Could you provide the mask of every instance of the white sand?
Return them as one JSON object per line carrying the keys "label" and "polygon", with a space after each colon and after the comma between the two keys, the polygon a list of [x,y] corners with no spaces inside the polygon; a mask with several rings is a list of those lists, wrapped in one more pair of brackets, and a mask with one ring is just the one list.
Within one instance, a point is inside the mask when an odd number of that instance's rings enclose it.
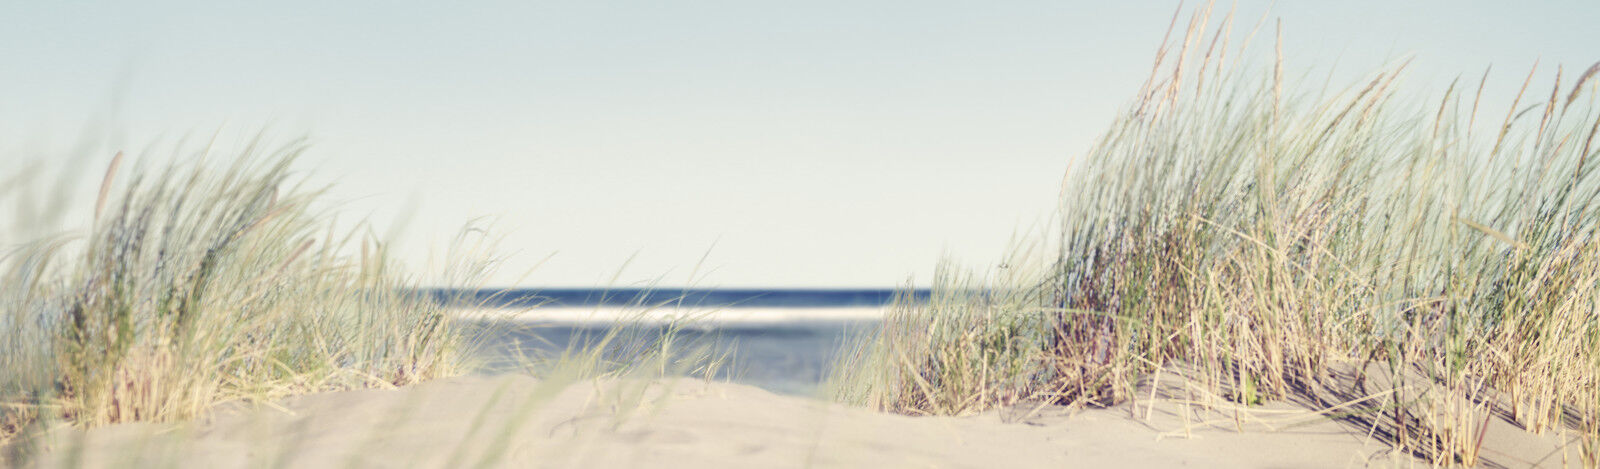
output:
{"label": "white sand", "polygon": [[[283,409],[226,410],[192,426],[120,425],[87,432],[59,431],[53,435],[56,451],[43,458],[42,467],[70,466],[75,454],[89,467],[175,466],[180,467],[470,467],[481,463],[497,467],[676,467],[697,469],[731,467],[1350,467],[1421,464],[1369,438],[1363,429],[1322,419],[1285,404],[1253,409],[1242,420],[1242,434],[1231,415],[1214,414],[1212,425],[1181,418],[1183,407],[1170,403],[1082,411],[1014,409],[969,417],[907,417],[780,395],[747,386],[689,380],[654,382],[617,381],[557,387],[526,377],[462,377],[395,390],[362,390],[298,397],[281,402]],[[1495,427],[1485,445],[1492,463],[1513,467],[1562,465],[1556,436],[1532,437],[1516,429]]]}

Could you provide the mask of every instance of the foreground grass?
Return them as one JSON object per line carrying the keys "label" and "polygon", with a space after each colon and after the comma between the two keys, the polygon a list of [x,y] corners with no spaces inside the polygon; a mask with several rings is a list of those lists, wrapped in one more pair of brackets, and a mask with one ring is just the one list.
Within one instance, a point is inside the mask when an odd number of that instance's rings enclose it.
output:
{"label": "foreground grass", "polygon": [[[57,430],[40,436],[46,451],[27,461],[33,467],[187,467],[219,465],[248,467],[325,466],[369,466],[395,463],[394,446],[401,445],[410,465],[426,467],[526,467],[533,463],[565,467],[603,456],[586,448],[595,439],[627,432],[623,428],[649,422],[682,387],[693,388],[693,378],[710,382],[726,359],[714,351],[714,337],[685,337],[686,328],[696,327],[698,314],[691,311],[665,324],[646,320],[644,312],[652,306],[640,304],[637,315],[626,316],[555,349],[501,344],[498,353],[481,350],[484,360],[471,376],[422,383],[399,390],[325,394],[208,414],[210,418],[148,426],[124,426],[95,430]],[[463,328],[480,331],[489,345],[494,335],[547,326],[536,323],[508,323],[517,312],[495,311],[461,318]],[[245,451],[219,451],[217,433],[249,433]],[[529,445],[558,435],[569,441]]]}
{"label": "foreground grass", "polygon": [[[1456,82],[1431,102],[1403,101],[1394,90],[1405,65],[1378,72],[1370,80],[1331,94],[1301,90],[1283,78],[1282,51],[1269,69],[1238,59],[1247,48],[1230,49],[1231,15],[1209,34],[1207,6],[1158,55],[1156,68],[1137,99],[1072,171],[1062,191],[1062,223],[1049,252],[1021,253],[1011,269],[984,276],[947,268],[935,280],[935,298],[928,306],[903,305],[889,317],[884,332],[841,368],[840,399],[906,413],[959,414],[1030,400],[1102,406],[1131,400],[1142,378],[1178,367],[1204,393],[1239,404],[1308,396],[1370,402],[1358,416],[1379,428],[1396,448],[1438,464],[1475,464],[1488,420],[1501,413],[1530,432],[1574,431],[1584,465],[1600,465],[1600,222],[1596,99],[1596,66],[1542,91],[1523,81],[1516,103],[1493,116],[1479,105],[1488,78]],[[1381,373],[1387,390],[1367,387]]]}
{"label": "foreground grass", "polygon": [[[290,395],[342,389],[398,386],[461,373],[468,368],[474,342],[436,301],[412,293],[415,281],[397,269],[382,245],[359,231],[337,233],[329,216],[312,208],[320,192],[306,188],[289,168],[303,147],[297,144],[271,149],[253,143],[217,167],[200,154],[193,162],[127,171],[119,154],[104,177],[92,224],[81,238],[55,237],[7,248],[0,265],[0,441],[25,438],[55,421],[85,427],[136,421],[178,421],[198,416],[220,403],[243,400],[263,402]],[[458,262],[450,276],[469,283],[479,265]],[[10,451],[27,451],[26,441],[11,441]]]}
{"label": "foreground grass", "polygon": [[[269,150],[252,143],[219,167],[205,163],[218,155],[196,154],[192,162],[124,171],[120,154],[107,169],[85,236],[9,239],[0,268],[0,379],[0,467],[47,460],[71,467],[91,456],[76,446],[89,428],[129,422],[165,422],[147,441],[184,446],[181,429],[225,403],[242,401],[277,409],[279,399],[293,395],[366,388],[393,388],[477,371],[537,375],[532,392],[519,392],[512,414],[487,425],[482,414],[468,428],[494,436],[485,448],[455,446],[450,461],[486,465],[507,457],[504,446],[525,417],[565,388],[589,383],[620,424],[658,401],[665,377],[716,375],[723,362],[704,341],[680,337],[682,328],[694,324],[694,314],[662,326],[629,317],[556,353],[517,357],[490,368],[487,339],[515,327],[495,312],[464,319],[453,308],[474,307],[462,298],[437,298],[394,264],[380,243],[358,230],[338,232],[330,215],[314,207],[321,192],[306,188],[290,169],[303,147],[296,144]],[[487,270],[491,242],[469,227],[447,255],[444,287],[470,293]],[[294,448],[261,447],[265,461],[294,459]],[[92,455],[124,463],[149,456],[131,449],[128,454]],[[376,442],[395,429],[379,426],[366,438]],[[38,232],[31,219],[20,219],[18,233]],[[401,407],[385,422],[399,423],[411,409]],[[482,408],[504,407],[498,390]],[[160,465],[181,466],[192,462],[169,460]],[[638,310],[675,306],[638,304]]]}

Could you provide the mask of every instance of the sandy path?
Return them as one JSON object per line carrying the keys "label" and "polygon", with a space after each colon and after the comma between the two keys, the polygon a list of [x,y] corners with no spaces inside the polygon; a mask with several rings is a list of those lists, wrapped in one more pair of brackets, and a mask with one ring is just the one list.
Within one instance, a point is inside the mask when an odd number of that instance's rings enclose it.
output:
{"label": "sandy path", "polygon": [[[1214,414],[1214,426],[1181,418],[1182,408],[1171,404],[1076,411],[1047,407],[1024,417],[1025,408],[960,418],[891,415],[776,394],[748,386],[687,380],[664,382],[614,381],[561,387],[518,376],[454,378],[396,390],[361,390],[298,397],[281,402],[283,409],[231,409],[189,426],[121,425],[87,432],[59,431],[53,435],[56,451],[42,458],[40,466],[135,467],[663,467],[667,468],[774,467],[1348,467],[1405,465],[1411,462],[1349,425],[1319,419],[1289,405],[1268,406],[1243,419],[1244,433],[1232,417]],[[1529,455],[1549,454],[1548,448],[1528,447],[1502,453],[1497,463],[1513,467],[1530,465]],[[1559,453],[1544,464],[1560,466]]]}

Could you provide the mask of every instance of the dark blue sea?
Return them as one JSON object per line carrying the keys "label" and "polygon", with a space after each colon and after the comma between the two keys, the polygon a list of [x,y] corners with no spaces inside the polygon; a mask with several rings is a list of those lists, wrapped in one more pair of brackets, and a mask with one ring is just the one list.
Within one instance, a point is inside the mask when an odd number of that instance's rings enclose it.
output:
{"label": "dark blue sea", "polygon": [[[671,330],[679,344],[704,348],[709,354],[723,358],[724,365],[712,377],[761,387],[778,393],[805,395],[817,393],[841,353],[856,339],[876,331],[880,320],[874,316],[835,313],[881,310],[896,301],[926,302],[929,291],[882,288],[830,289],[732,288],[620,288],[598,289],[566,288],[520,288],[463,290],[435,289],[424,292],[443,303],[462,308],[519,310],[515,320],[480,320],[476,324],[484,334],[492,367],[509,368],[518,363],[518,357],[551,356],[590,345],[621,327],[626,341],[615,343],[613,354],[623,359],[635,347],[653,342]],[[716,315],[681,329],[665,323],[631,323],[623,325],[613,320],[556,320],[573,311],[644,309],[654,307],[721,311],[731,318],[747,311],[779,312],[784,319],[773,321],[718,320]]]}

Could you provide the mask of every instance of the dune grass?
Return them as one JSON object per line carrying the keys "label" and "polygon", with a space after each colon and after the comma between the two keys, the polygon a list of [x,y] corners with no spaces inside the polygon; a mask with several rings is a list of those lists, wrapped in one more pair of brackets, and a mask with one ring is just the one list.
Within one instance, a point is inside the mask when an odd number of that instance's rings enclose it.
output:
{"label": "dune grass", "polygon": [[[1074,164],[1062,188],[1059,231],[1038,242],[1052,248],[1020,253],[1039,267],[972,275],[948,266],[935,279],[934,300],[925,306],[901,304],[886,321],[883,334],[862,345],[840,378],[839,399],[905,413],[958,414],[1027,401],[1103,406],[1132,400],[1139,381],[1160,370],[1182,368],[1195,385],[1234,404],[1328,395],[1373,400],[1364,417],[1382,424],[1394,447],[1437,464],[1475,464],[1487,420],[1502,415],[1532,432],[1574,431],[1585,465],[1600,465],[1600,224],[1596,97],[1599,65],[1536,87],[1530,70],[1511,108],[1493,111],[1480,104],[1491,74],[1461,79],[1426,101],[1399,94],[1403,62],[1342,90],[1307,89],[1286,78],[1280,39],[1276,59],[1263,64],[1246,44],[1235,48],[1231,13],[1211,28],[1212,8],[1206,5],[1164,42],[1147,84],[1088,154]],[[1368,389],[1373,373],[1383,374],[1390,389]]]}
{"label": "dune grass", "polygon": [[[380,449],[390,445],[417,445],[417,426],[444,426],[461,431],[441,440],[421,442],[433,450],[412,464],[443,467],[495,467],[571,461],[573,465],[593,456],[583,442],[652,419],[688,379],[713,380],[724,365],[725,357],[714,350],[715,336],[684,337],[685,328],[697,327],[704,312],[680,308],[669,302],[647,304],[639,300],[626,308],[631,312],[566,344],[531,348],[493,342],[493,336],[530,329],[529,337],[540,339],[537,330],[547,324],[517,321],[515,317],[531,310],[497,310],[457,316],[481,349],[471,377],[411,387],[399,394],[369,396],[383,408],[370,422],[351,422],[360,429],[313,443],[305,439],[310,419],[335,418],[324,415],[295,415],[272,402],[257,401],[254,409],[246,409],[242,421],[254,436],[248,451],[221,458],[207,452],[208,423],[202,419],[132,429],[121,438],[79,430],[41,434],[44,450],[27,462],[34,467],[115,467],[131,463],[152,467],[185,467],[222,462],[267,467],[285,467],[299,464],[369,466],[376,460],[393,460]],[[550,437],[538,415],[551,412],[574,412],[550,432],[570,432],[571,443],[551,445],[531,453],[524,443]],[[442,303],[453,308],[499,305],[498,295],[463,304],[473,296],[463,295]],[[652,321],[645,314],[658,308],[684,313],[667,322]],[[440,409],[439,402],[467,398],[455,411]],[[442,389],[454,389],[457,397],[447,398],[432,395]],[[582,395],[580,404],[560,396]],[[230,422],[241,422],[236,414]]]}
{"label": "dune grass", "polygon": [[[162,422],[189,419],[229,400],[265,402],[288,395],[366,387],[392,387],[458,374],[470,368],[475,340],[434,300],[413,293],[419,279],[406,276],[380,243],[361,229],[337,232],[330,214],[312,205],[321,194],[290,169],[305,145],[296,143],[270,148],[257,141],[230,155],[212,155],[209,147],[188,159],[162,167],[135,166],[118,155],[105,174],[89,227],[79,236],[60,236],[8,245],[0,268],[0,440],[26,437],[55,422],[87,427],[134,421]],[[465,285],[474,281],[482,265],[459,261],[448,275]],[[27,444],[10,444],[10,451],[24,451]]]}
{"label": "dune grass", "polygon": [[[663,325],[644,321],[645,309],[678,308],[676,304],[634,304],[640,317],[627,317],[554,353],[523,356],[491,367],[488,339],[519,327],[504,310],[463,317],[454,309],[473,306],[468,298],[493,265],[493,241],[470,224],[449,248],[441,278],[424,280],[403,270],[363,224],[343,232],[319,201],[323,191],[308,186],[292,167],[305,146],[297,142],[269,149],[257,141],[232,154],[216,155],[209,147],[161,168],[142,167],[117,156],[106,170],[89,226],[78,236],[7,239],[0,289],[0,466],[45,461],[71,466],[92,456],[73,446],[89,428],[129,422],[166,422],[146,438],[154,449],[127,448],[112,460],[140,461],[162,448],[181,448],[191,420],[231,401],[274,408],[277,399],[294,395],[362,388],[390,388],[473,372],[532,374],[537,385],[514,393],[513,414],[525,417],[569,385],[592,384],[601,405],[609,407],[616,425],[652,409],[668,377],[717,375],[723,362],[707,341],[680,337],[698,321],[694,313]],[[497,434],[486,448],[455,447],[449,460],[487,465],[506,457],[504,447],[524,418],[496,418],[494,425],[474,423],[470,430]],[[294,448],[261,447],[262,462],[295,460]],[[380,441],[394,428],[375,428],[367,440]],[[402,423],[411,409],[401,408],[389,420]],[[438,291],[469,292],[460,298],[438,297]],[[20,226],[12,232],[37,233],[36,226]],[[78,429],[67,433],[52,432],[64,423]],[[505,403],[486,401],[480,414]],[[8,221],[29,225],[36,217]]]}

